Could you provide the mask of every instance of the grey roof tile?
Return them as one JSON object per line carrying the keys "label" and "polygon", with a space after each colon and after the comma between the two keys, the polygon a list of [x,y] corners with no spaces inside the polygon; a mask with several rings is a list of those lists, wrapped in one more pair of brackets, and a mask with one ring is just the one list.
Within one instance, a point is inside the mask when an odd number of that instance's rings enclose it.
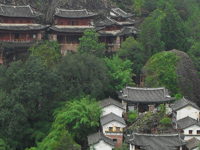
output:
{"label": "grey roof tile", "polygon": [[[149,134],[140,134],[136,133],[128,137],[128,140],[124,139],[127,141],[130,141],[127,143],[131,143],[137,146],[140,146],[142,150],[174,150],[176,148],[180,146],[186,145],[186,143],[182,140],[178,134],[165,134],[161,135]],[[125,138],[127,138],[126,136]]]}
{"label": "grey roof tile", "polygon": [[112,121],[116,121],[121,123],[125,125],[126,125],[126,124],[123,118],[116,115],[117,114],[111,113],[109,114],[104,116],[100,118],[100,122],[102,126]]}
{"label": "grey roof tile", "polygon": [[176,111],[187,106],[191,106],[197,109],[198,109],[200,108],[196,105],[198,104],[195,104],[195,103],[188,100],[183,97],[182,99],[176,101],[170,105],[171,108],[175,111]]}
{"label": "grey roof tile", "polygon": [[113,17],[117,17],[128,18],[134,16],[134,15],[135,14],[127,13],[121,9],[119,8],[112,8],[111,11],[112,12],[116,15],[113,15]]}
{"label": "grey roof tile", "polygon": [[162,103],[174,100],[175,98],[169,96],[164,87],[156,88],[145,88],[131,87],[127,87],[123,89],[123,95],[121,96],[118,97],[123,100],[137,103]]}
{"label": "grey roof tile", "polygon": [[200,141],[200,140],[199,140],[194,137],[195,138],[190,139],[186,141],[186,147],[189,149],[187,150],[191,150],[195,148],[199,147]]}
{"label": "grey roof tile", "polygon": [[16,6],[8,5],[0,4],[0,16],[15,17],[24,17],[33,18],[37,17],[41,15],[42,14],[35,11],[28,5],[20,6]]}
{"label": "grey roof tile", "polygon": [[102,133],[100,131],[96,133],[88,136],[88,145],[92,145],[97,143],[101,140],[102,140],[107,143],[111,145],[111,146],[115,146],[114,145],[113,139],[110,138],[106,136]]}
{"label": "grey roof tile", "polygon": [[61,32],[76,33],[83,33],[85,30],[90,29],[94,29],[94,27],[92,26],[53,26],[49,28],[51,29],[49,30],[52,30],[57,32]]}
{"label": "grey roof tile", "polygon": [[98,14],[95,13],[92,13],[87,11],[86,9],[78,10],[71,10],[56,8],[56,10],[55,15],[60,17],[69,18],[85,18],[92,17]]}
{"label": "grey roof tile", "polygon": [[119,102],[111,98],[107,98],[107,99],[101,101],[100,104],[101,107],[105,107],[110,105],[114,105],[122,109],[124,109],[122,104]]}
{"label": "grey roof tile", "polygon": [[0,30],[6,30],[21,31],[28,31],[33,30],[31,31],[37,30],[41,30],[49,27],[49,25],[34,24],[25,24],[27,25],[23,24],[25,25],[21,24],[12,24],[14,25],[10,24],[0,24]]}
{"label": "grey roof tile", "polygon": [[200,126],[200,121],[198,121],[190,117],[186,117],[177,121],[177,125],[182,129],[184,129],[193,125],[195,125]]}

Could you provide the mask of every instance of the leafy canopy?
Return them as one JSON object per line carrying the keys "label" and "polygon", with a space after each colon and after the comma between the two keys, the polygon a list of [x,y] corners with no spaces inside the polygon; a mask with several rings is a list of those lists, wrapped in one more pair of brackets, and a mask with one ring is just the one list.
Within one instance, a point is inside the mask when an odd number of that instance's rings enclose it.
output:
{"label": "leafy canopy", "polygon": [[142,44],[137,41],[132,37],[130,37],[126,39],[122,44],[121,48],[118,50],[117,55],[122,59],[126,61],[127,58],[129,60],[134,63],[132,64],[134,65],[128,66],[132,68],[132,72],[136,74],[139,73],[140,73],[141,69],[143,66],[145,62],[145,54],[144,49],[142,45]]}
{"label": "leafy canopy", "polygon": [[99,43],[98,40],[98,36],[99,36],[94,29],[90,30],[91,29],[87,29],[86,31],[85,29],[84,35],[79,39],[80,41],[79,45],[77,49],[78,49],[79,53],[84,53],[93,54],[98,57],[102,58],[104,54],[105,46],[105,44],[103,43]]}
{"label": "leafy canopy", "polygon": [[44,60],[44,64],[49,67],[51,67],[60,61],[61,57],[60,49],[60,45],[55,41],[46,41],[42,42],[33,46],[29,49],[31,51],[31,55],[34,55],[38,57],[43,60]]}
{"label": "leafy canopy", "polygon": [[116,90],[120,90],[124,88],[127,85],[133,85],[132,80],[132,76],[133,76],[131,67],[133,64],[130,60],[126,60],[124,61],[121,59],[116,55],[114,55],[112,59],[106,58],[103,59],[105,62],[108,69],[109,79],[109,87],[110,91],[115,92]]}

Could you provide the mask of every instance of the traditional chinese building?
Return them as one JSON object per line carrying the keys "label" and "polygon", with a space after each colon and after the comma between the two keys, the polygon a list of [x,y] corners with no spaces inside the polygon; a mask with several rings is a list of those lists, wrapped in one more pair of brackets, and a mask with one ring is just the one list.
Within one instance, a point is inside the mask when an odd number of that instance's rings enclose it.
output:
{"label": "traditional chinese building", "polygon": [[[14,53],[22,52],[22,51],[26,50],[35,42],[42,39],[42,31],[49,26],[45,25],[37,24],[36,22],[36,18],[40,16],[41,14],[32,9],[29,5],[20,6],[6,5],[0,4],[0,40],[3,45],[6,45],[10,47],[18,47],[15,49],[19,51]],[[5,59],[6,56],[1,52],[1,56]]]}
{"label": "traditional chinese building", "polygon": [[93,25],[93,17],[97,15],[97,14],[89,12],[85,9],[81,10],[68,10],[64,9],[56,8],[56,11],[54,15],[54,25],[50,28],[49,35],[49,40],[53,40],[58,41],[59,44],[61,44],[61,50],[62,54],[64,54],[68,51],[72,51],[76,53],[79,42],[79,38],[81,38],[83,34],[83,32],[87,29],[92,29],[96,28]]}
{"label": "traditional chinese building", "polygon": [[134,16],[134,14],[127,13],[122,10],[119,8],[112,8],[110,12],[110,16],[105,18],[105,19],[96,23],[96,26],[99,27],[105,27],[101,29],[103,30],[98,31],[98,32],[100,35],[99,41],[105,43],[106,47],[106,49],[110,52],[116,52],[120,47],[127,37],[132,36],[136,36],[138,31],[133,25],[137,23],[138,22],[130,18]]}

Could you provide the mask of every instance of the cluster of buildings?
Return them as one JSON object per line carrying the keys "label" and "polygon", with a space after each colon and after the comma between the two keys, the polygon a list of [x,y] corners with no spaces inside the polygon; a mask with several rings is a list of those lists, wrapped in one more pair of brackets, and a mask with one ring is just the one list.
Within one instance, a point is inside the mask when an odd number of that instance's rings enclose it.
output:
{"label": "cluster of buildings", "polygon": [[[42,14],[32,9],[29,5],[21,6],[8,5],[0,4],[0,44],[16,47],[19,51],[15,53],[27,51],[27,49],[35,43],[42,40],[54,40],[58,42],[61,46],[61,52],[64,56],[68,51],[72,52],[76,52],[79,42],[79,38],[83,36],[84,31],[87,29],[94,29],[99,35],[99,42],[103,42],[106,46],[106,50],[110,52],[115,52],[119,49],[122,42],[129,36],[135,36],[137,33],[137,29],[133,26],[138,22],[132,19],[133,14],[127,13],[119,8],[114,8],[110,10],[109,16],[103,18],[97,21],[96,22],[94,18],[99,14],[90,12],[85,9],[79,10],[70,10],[58,8],[55,9],[52,25],[37,24],[36,21]],[[0,59],[1,63],[6,59],[7,55],[1,52]]]}
{"label": "cluster of buildings", "polygon": [[[98,133],[88,136],[88,142],[91,150],[95,149],[96,150],[111,150],[117,147],[117,148],[122,147],[122,143],[125,142],[127,146],[130,150],[158,150],[162,149],[167,150],[198,150],[200,142],[200,124],[199,120],[200,114],[200,108],[194,103],[184,98],[174,102],[175,98],[170,96],[167,89],[163,87],[157,88],[147,88],[129,87],[125,87],[119,96],[122,103],[119,102],[110,98],[102,101],[100,105],[103,109],[103,113],[100,120],[101,125],[100,130]],[[138,117],[142,115],[149,111],[152,115],[159,111],[159,104],[164,104],[166,109],[166,113],[168,117],[170,117],[172,121],[169,129],[165,132],[159,132],[159,130],[154,127],[148,127],[150,132],[138,131],[134,130],[128,131],[125,123],[122,117],[123,114],[128,111],[132,111],[137,109],[138,113]],[[133,124],[132,126],[137,126],[137,124]]]}

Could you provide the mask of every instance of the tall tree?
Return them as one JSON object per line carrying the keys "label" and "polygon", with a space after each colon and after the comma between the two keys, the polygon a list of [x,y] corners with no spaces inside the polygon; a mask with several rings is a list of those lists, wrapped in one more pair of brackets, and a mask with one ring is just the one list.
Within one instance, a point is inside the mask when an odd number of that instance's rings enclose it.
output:
{"label": "tall tree", "polygon": [[127,59],[131,61],[132,63],[133,61],[133,65],[129,66],[132,68],[132,72],[136,74],[139,74],[141,72],[141,68],[142,68],[144,64],[146,59],[146,55],[143,47],[142,44],[137,41],[132,37],[130,37],[126,39],[127,40],[123,42],[121,47],[118,51],[117,54],[121,59],[125,60]]}
{"label": "tall tree", "polygon": [[60,46],[56,41],[45,41],[43,42],[42,42],[33,46],[29,49],[31,51],[31,55],[34,55],[38,57],[43,60],[44,60],[44,64],[49,67],[51,67],[60,61],[61,57]]}
{"label": "tall tree", "polygon": [[93,54],[98,57],[102,58],[104,56],[105,44],[103,43],[98,43],[98,38],[99,34],[93,29],[91,30],[87,29],[86,31],[85,29],[84,35],[79,39],[80,41],[79,45],[77,49],[78,49],[79,53],[84,53]]}
{"label": "tall tree", "polygon": [[160,52],[164,50],[164,43],[161,39],[161,21],[165,16],[165,14],[160,10],[158,9],[156,10],[150,14],[150,16],[146,18],[142,25],[141,31],[139,35],[139,40],[144,47],[146,59],[146,61],[153,55],[156,53]]}
{"label": "tall tree", "polygon": [[187,32],[182,19],[181,19],[179,15],[173,6],[168,3],[167,3],[164,11],[166,15],[162,21],[161,30],[161,34],[162,36],[161,40],[165,43],[165,50],[177,49],[183,51],[187,51],[189,46],[187,38]]}
{"label": "tall tree", "polygon": [[114,55],[112,59],[106,58],[104,58],[104,60],[108,69],[109,79],[109,87],[110,93],[113,93],[117,91],[121,90],[127,85],[133,85],[132,81],[132,77],[134,74],[132,72],[132,68],[131,68],[133,64],[130,60],[124,60],[120,59],[117,55],[115,57]]}
{"label": "tall tree", "polygon": [[62,82],[64,86],[63,91],[67,98],[72,99],[76,97],[81,97],[84,95],[88,95],[88,94],[95,98],[99,99],[103,98],[105,94],[103,93],[106,91],[107,87],[108,79],[107,68],[105,67],[103,62],[98,58],[92,55],[86,54],[82,54],[76,53],[78,54],[70,55],[66,55],[63,59],[62,61],[57,67],[59,75],[62,77]]}

